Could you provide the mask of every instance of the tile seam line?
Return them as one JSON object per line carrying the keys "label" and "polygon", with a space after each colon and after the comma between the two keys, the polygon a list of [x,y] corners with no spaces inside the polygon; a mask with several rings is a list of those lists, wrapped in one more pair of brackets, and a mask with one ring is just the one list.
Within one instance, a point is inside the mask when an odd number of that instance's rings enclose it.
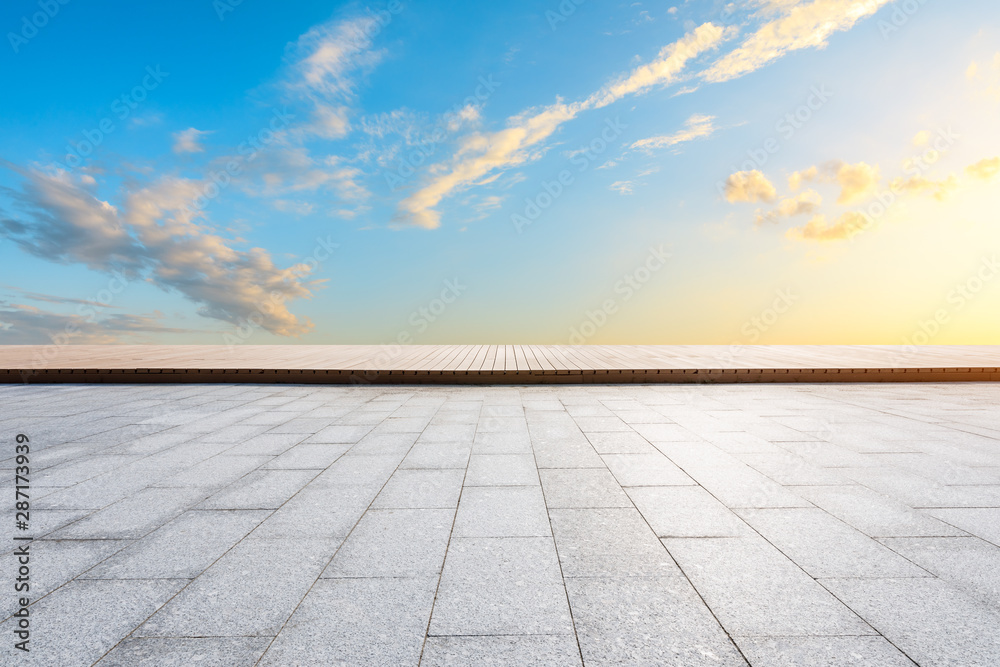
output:
{"label": "tile seam line", "polygon": [[[402,461],[412,448],[413,443],[404,455],[400,460],[400,462],[387,477],[385,481],[379,488],[379,492],[375,495],[348,532],[340,542],[330,557],[319,571],[316,578],[309,587],[292,610],[281,624],[277,631],[254,664],[255,667],[260,664],[270,650],[281,633],[287,625],[289,621],[294,615],[300,607],[302,603],[312,591],[315,586],[321,579],[323,574],[333,560],[339,552],[343,545],[349,538],[360,522],[371,508],[371,506],[388,483],[389,479],[398,471]],[[380,391],[358,406],[370,404],[377,397],[385,394]],[[346,456],[357,443],[353,443],[350,448],[338,457],[335,462]],[[374,424],[365,434],[369,434],[375,428]],[[437,410],[435,410],[435,416],[440,409],[439,405]],[[308,485],[303,485],[303,489]],[[295,493],[292,497],[299,494]],[[323,472],[321,471],[316,477]],[[327,468],[334,464],[332,463]]]}
{"label": "tile seam line", "polygon": [[422,664],[428,638],[431,636],[430,629],[440,589],[440,585],[443,578],[444,569],[450,549],[458,512],[465,489],[465,483],[476,437],[479,432],[479,424],[482,417],[482,411],[484,403],[479,405],[477,417],[468,456],[463,471],[463,477],[459,497],[456,502],[444,555],[442,559],[431,607],[429,612],[419,655],[417,661],[418,667]]}

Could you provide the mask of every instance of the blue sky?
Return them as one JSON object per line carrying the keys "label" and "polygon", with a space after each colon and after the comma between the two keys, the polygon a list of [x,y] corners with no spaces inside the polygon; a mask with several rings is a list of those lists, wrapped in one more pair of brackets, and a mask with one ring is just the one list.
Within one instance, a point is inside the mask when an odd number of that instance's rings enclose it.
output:
{"label": "blue sky", "polygon": [[4,134],[0,142],[0,342],[321,343],[999,343],[997,259],[1000,167],[1000,9],[986,0],[958,3],[870,0],[756,0],[741,2],[274,3],[262,2],[87,3],[7,2],[0,11]]}

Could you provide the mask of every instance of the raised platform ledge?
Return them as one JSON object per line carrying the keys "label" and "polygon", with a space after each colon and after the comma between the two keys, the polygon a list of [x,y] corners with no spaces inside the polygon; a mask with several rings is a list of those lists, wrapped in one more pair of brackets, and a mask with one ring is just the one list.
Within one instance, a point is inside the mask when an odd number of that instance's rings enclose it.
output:
{"label": "raised platform ledge", "polygon": [[724,383],[765,382],[940,382],[1000,380],[1000,346],[930,346],[915,348],[885,346],[598,346],[490,345],[356,346],[108,346],[70,345],[66,346],[0,346],[0,383],[153,383],[434,384]]}

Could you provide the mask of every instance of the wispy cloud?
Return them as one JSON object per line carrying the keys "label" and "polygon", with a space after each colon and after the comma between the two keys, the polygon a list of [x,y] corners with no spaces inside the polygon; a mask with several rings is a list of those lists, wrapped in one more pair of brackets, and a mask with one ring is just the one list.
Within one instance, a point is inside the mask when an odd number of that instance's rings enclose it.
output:
{"label": "wispy cloud", "polygon": [[755,220],[755,225],[760,226],[766,223],[775,223],[784,218],[788,218],[815,213],[822,203],[822,197],[815,190],[807,190],[794,196],[782,199],[776,208],[765,213],[758,210]]}
{"label": "wispy cloud", "polygon": [[382,59],[383,53],[372,49],[372,35],[378,33],[374,28],[377,19],[370,15],[346,20],[329,22],[311,29],[299,38],[292,51],[291,67],[285,83],[286,89],[292,95],[302,99],[312,106],[310,121],[298,129],[301,133],[325,139],[336,139],[346,136],[351,128],[351,104],[356,99],[358,74],[370,69]]}
{"label": "wispy cloud", "polygon": [[707,22],[676,42],[663,48],[655,59],[610,82],[582,101],[567,103],[560,100],[539,109],[530,109],[508,119],[506,129],[490,133],[475,133],[464,138],[451,162],[436,165],[434,178],[420,189],[399,203],[397,218],[399,222],[432,229],[440,226],[440,213],[435,209],[441,201],[459,189],[475,183],[492,172],[500,172],[540,157],[545,151],[544,142],[563,124],[586,110],[603,108],[627,96],[644,93],[654,87],[675,83],[690,60],[720,44],[727,30]]}
{"label": "wispy cloud", "polygon": [[656,136],[651,137],[634,142],[629,148],[633,150],[640,150],[650,153],[657,149],[668,148],[683,143],[710,136],[718,129],[714,126],[715,117],[710,115],[694,114],[685,122],[684,128],[673,134]]}
{"label": "wispy cloud", "polygon": [[77,344],[103,344],[127,342],[147,342],[153,339],[153,335],[193,333],[200,333],[196,330],[168,327],[161,323],[163,316],[159,313],[148,315],[134,315],[118,313],[98,318],[90,318],[78,315],[56,313],[21,304],[0,304],[0,344],[36,344],[55,340]]}
{"label": "wispy cloud", "polygon": [[780,16],[763,24],[734,50],[722,57],[702,73],[702,78],[713,83],[727,81],[755,71],[792,51],[808,48],[824,48],[831,34],[852,28],[858,21],[873,14],[891,0],[815,0],[811,3],[771,0],[766,7]]}
{"label": "wispy cloud", "polygon": [[172,134],[174,141],[173,148],[173,152],[178,154],[203,152],[204,148],[200,142],[200,138],[211,133],[208,131],[199,130],[193,127]]}
{"label": "wispy cloud", "polygon": [[850,164],[840,160],[833,160],[818,166],[814,166],[794,173],[789,177],[789,188],[794,191],[798,189],[803,182],[834,183],[839,184],[841,191],[836,203],[843,204],[849,204],[866,199],[874,194],[880,180],[879,169],[877,165],[871,165],[864,162]]}

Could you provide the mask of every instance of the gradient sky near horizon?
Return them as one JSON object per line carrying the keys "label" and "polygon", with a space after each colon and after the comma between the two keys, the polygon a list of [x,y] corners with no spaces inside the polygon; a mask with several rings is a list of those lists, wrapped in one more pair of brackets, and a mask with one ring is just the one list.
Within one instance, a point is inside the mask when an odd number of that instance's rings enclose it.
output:
{"label": "gradient sky near horizon", "polygon": [[548,0],[489,3],[399,2],[369,3],[182,0],[161,3],[13,0],[0,7],[3,133],[0,137],[0,343],[265,343],[1000,344],[1000,9],[994,0],[750,0],[745,2]]}

